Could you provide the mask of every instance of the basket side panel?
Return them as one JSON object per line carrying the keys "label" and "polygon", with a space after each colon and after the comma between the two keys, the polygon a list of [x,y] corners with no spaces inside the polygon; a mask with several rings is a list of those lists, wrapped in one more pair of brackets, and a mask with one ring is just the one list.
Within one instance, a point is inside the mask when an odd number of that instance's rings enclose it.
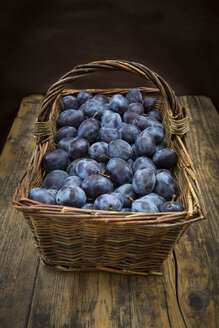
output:
{"label": "basket side panel", "polygon": [[39,251],[45,263],[55,266],[59,265],[69,267],[85,269],[100,267],[108,267],[120,270],[129,270],[139,272],[146,272],[158,270],[174,246],[178,237],[187,226],[168,226],[152,228],[145,226],[135,226],[127,224],[109,223],[98,223],[81,220],[77,220],[58,218],[43,218],[31,216],[39,243]]}

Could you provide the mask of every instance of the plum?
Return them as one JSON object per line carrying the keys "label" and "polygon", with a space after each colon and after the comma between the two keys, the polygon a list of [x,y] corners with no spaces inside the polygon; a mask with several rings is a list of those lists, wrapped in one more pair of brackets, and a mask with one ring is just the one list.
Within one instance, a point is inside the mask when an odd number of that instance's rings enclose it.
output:
{"label": "plum", "polygon": [[59,190],[64,184],[65,179],[69,177],[68,173],[62,170],[55,170],[49,173],[48,173],[44,180],[43,184],[43,188],[48,189],[54,189]]}
{"label": "plum", "polygon": [[129,103],[142,103],[142,95],[139,89],[135,88],[131,88],[133,89],[130,89],[126,95],[126,99],[127,99]]}
{"label": "plum", "polygon": [[56,149],[46,153],[43,157],[42,162],[42,167],[48,172],[50,172],[54,170],[65,170],[66,166],[67,168],[68,160],[68,154],[62,149]]}
{"label": "plum", "polygon": [[80,188],[75,185],[73,186],[65,186],[61,188],[58,192],[56,196],[56,202],[58,205],[62,205],[76,207],[81,208],[86,202],[86,195],[84,191]]}
{"label": "plum", "polygon": [[29,195],[28,194],[29,199],[33,200],[37,202],[45,204],[52,205],[56,204],[56,199],[54,195],[48,190],[44,188],[32,188],[34,189],[30,190]]}

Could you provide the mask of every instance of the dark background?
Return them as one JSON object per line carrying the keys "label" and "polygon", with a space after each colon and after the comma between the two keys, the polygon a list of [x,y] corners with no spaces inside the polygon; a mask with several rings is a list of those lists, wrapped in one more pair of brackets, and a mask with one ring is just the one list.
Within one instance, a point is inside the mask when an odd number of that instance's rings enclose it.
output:
{"label": "dark background", "polygon": [[[23,97],[35,93],[45,93],[49,86],[55,82],[58,78],[76,65],[99,59],[124,59],[139,62],[154,70],[167,80],[178,95],[189,94],[202,94],[211,97],[215,105],[219,107],[219,97],[217,80],[219,52],[218,21],[219,12],[218,1],[202,0],[181,1],[183,0],[151,1],[141,0],[137,1],[113,0],[104,1],[82,0],[56,0],[50,1],[8,0],[1,4],[0,25],[1,40],[0,71],[1,80],[0,119],[0,147],[4,144],[5,140]],[[126,74],[116,76],[111,74],[102,76],[98,75],[78,85],[83,88],[131,86],[143,85],[143,81]]]}

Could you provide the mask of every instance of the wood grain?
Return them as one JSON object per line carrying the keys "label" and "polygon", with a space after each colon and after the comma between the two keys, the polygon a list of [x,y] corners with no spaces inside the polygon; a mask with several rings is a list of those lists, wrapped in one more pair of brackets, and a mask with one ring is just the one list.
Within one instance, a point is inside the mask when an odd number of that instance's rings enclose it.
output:
{"label": "wood grain", "polygon": [[137,328],[154,327],[158,328],[205,327],[216,328],[218,305],[217,299],[218,295],[217,286],[218,265],[217,246],[218,238],[217,219],[218,207],[217,203],[218,197],[218,121],[216,112],[210,100],[205,97],[180,97],[181,104],[187,105],[190,109],[192,118],[189,142],[199,181],[203,194],[203,201],[208,212],[208,219],[189,228],[177,245],[174,252],[163,265],[163,276],[153,276],[147,277],[122,275],[99,272],[80,272],[71,273],[61,272],[44,267],[38,260],[36,251],[32,242],[32,236],[21,215],[11,208],[9,204],[22,171],[26,166],[30,157],[33,141],[32,137],[33,125],[38,112],[42,96],[33,96],[23,99],[18,116],[14,123],[1,157],[0,172],[1,185],[4,186],[1,198],[1,244],[0,261],[1,265],[0,278],[1,287],[0,300],[0,327],[33,328],[49,327],[56,328],[103,328]]}
{"label": "wood grain", "polygon": [[194,97],[180,97],[181,104],[190,108],[191,122],[189,137],[189,145],[191,155],[196,169],[199,182],[203,195],[203,199],[207,212],[207,220],[203,221],[196,225],[191,226],[180,241],[175,249],[175,257],[177,268],[177,285],[179,302],[185,322],[185,327],[206,327],[213,328],[217,326],[219,320],[218,275],[219,262],[218,251],[219,231],[218,226],[219,200],[219,117],[210,99],[206,97]]}
{"label": "wood grain", "polygon": [[0,167],[0,183],[2,187],[0,199],[1,210],[0,227],[0,296],[0,327],[25,327],[27,322],[33,293],[38,265],[38,261],[36,251],[32,241],[32,237],[26,224],[22,216],[9,206],[21,173],[27,165],[31,155],[33,142],[32,133],[37,110],[39,110],[39,106],[42,99],[41,95],[26,97],[22,102],[18,116],[15,120],[9,135],[1,156]]}
{"label": "wood grain", "polygon": [[120,328],[127,327],[182,327],[183,322],[178,307],[175,294],[175,281],[174,264],[171,256],[165,264],[165,278],[152,276],[147,278],[136,276],[117,275],[101,272],[92,272],[68,273],[60,272],[46,268],[40,265],[28,324],[28,328],[33,327],[41,328],[46,326],[51,327],[104,327],[109,328],[116,327]]}

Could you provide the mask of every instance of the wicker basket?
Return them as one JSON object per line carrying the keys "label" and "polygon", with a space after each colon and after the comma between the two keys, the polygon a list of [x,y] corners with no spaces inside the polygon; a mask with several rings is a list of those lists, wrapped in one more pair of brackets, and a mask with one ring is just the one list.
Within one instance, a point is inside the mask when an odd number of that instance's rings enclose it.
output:
{"label": "wicker basket", "polygon": [[[157,74],[140,64],[136,63],[118,60],[107,60],[94,62],[76,67],[64,76],[49,89],[42,105],[35,127],[35,133],[36,140],[34,148],[34,152],[29,165],[17,188],[11,205],[22,212],[32,232],[35,244],[44,263],[61,270],[72,271],[80,271],[101,270],[119,273],[144,275],[159,273],[163,262],[168,256],[179,238],[190,224],[205,218],[203,207],[200,201],[200,193],[193,164],[187,150],[186,135],[188,129],[189,119],[185,108],[181,108],[170,86]],[[41,168],[41,161],[45,152],[55,148],[53,137],[56,132],[56,119],[60,111],[60,101],[64,95],[76,94],[81,90],[69,90],[64,88],[70,83],[84,76],[98,71],[102,72],[108,70],[119,71],[127,71],[140,76],[153,82],[157,89],[139,87],[144,97],[151,96],[157,99],[156,108],[162,112],[166,133],[165,137],[169,147],[174,148],[178,155],[178,161],[173,173],[180,187],[180,195],[178,199],[184,206],[186,210],[182,212],[166,213],[139,213],[113,212],[90,210],[54,205],[44,205],[28,199],[29,190],[34,187],[42,186],[43,178],[45,173]],[[128,89],[117,89],[103,90],[88,90],[94,94],[103,94],[111,96],[116,93],[126,93]]]}

